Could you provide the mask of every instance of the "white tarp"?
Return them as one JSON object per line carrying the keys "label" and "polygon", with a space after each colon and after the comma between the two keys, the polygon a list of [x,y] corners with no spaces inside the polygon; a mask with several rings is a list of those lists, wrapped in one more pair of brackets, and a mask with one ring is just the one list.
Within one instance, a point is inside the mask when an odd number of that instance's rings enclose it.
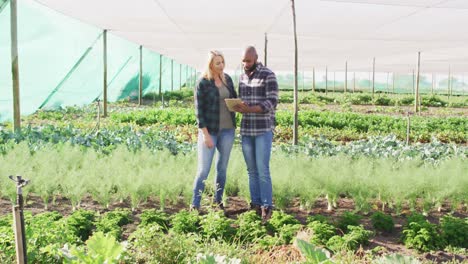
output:
{"label": "white tarp", "polygon": [[[447,73],[450,65],[452,72],[468,72],[468,0],[296,0],[296,11],[300,70],[309,71],[314,67],[322,71],[327,65],[329,70],[343,71],[347,60],[349,71],[371,71],[372,59],[376,56],[376,71],[409,73],[416,68],[418,51],[421,51],[421,72]],[[242,49],[247,45],[256,45],[263,61],[264,35],[268,34],[268,64],[272,69],[280,71],[293,71],[294,46],[291,4],[291,0],[136,0],[132,1],[116,0],[36,0],[36,1],[61,13],[100,28],[172,58],[181,63],[191,65],[201,70],[209,50],[216,49],[225,52],[227,67],[231,70],[239,66]]]}

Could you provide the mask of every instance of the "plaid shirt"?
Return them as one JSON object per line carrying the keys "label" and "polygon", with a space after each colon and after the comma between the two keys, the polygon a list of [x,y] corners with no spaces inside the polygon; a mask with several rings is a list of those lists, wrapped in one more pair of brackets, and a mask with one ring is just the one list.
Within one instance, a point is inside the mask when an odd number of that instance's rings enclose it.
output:
{"label": "plaid shirt", "polygon": [[[195,106],[198,128],[202,128],[206,127],[209,133],[215,133],[219,132],[220,118],[219,89],[215,85],[214,80],[208,80],[203,78],[198,81],[196,86],[195,101]],[[227,84],[225,84],[230,94],[230,98],[237,98],[237,94],[234,88],[233,82],[229,75],[225,74]],[[231,116],[234,127],[236,126],[235,117],[235,113],[231,111]]]}
{"label": "plaid shirt", "polygon": [[275,125],[275,111],[278,101],[278,85],[275,74],[269,69],[265,67],[260,63],[258,63],[253,73],[249,76],[245,73],[240,76],[239,85],[239,96],[247,105],[252,106],[260,105],[264,113],[244,113],[242,117],[240,134],[246,136],[257,136],[274,129]]}

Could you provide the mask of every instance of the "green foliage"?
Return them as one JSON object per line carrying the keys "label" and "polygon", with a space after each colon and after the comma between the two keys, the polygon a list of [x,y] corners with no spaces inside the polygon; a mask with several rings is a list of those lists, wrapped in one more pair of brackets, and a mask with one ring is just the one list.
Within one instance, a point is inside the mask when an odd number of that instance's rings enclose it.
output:
{"label": "green foliage", "polygon": [[304,241],[300,239],[295,240],[299,249],[306,259],[305,263],[310,264],[330,264],[334,263],[330,260],[330,253],[324,249],[318,248],[311,244]]}
{"label": "green foliage", "polygon": [[200,217],[197,211],[192,211],[190,212],[185,210],[181,210],[172,217],[172,228],[171,230],[177,233],[197,233],[199,232],[200,224]]}
{"label": "green foliage", "polygon": [[328,240],[332,237],[336,235],[336,228],[332,225],[325,222],[313,221],[314,222],[310,222],[307,226],[308,227],[312,230],[313,234],[310,242],[315,245],[326,245]]}
{"label": "green foliage", "polygon": [[28,256],[28,262],[35,263],[62,263],[58,253],[65,244],[78,244],[82,242],[69,227],[58,212],[45,212],[32,217],[26,216],[25,223],[27,244]]}
{"label": "green foliage", "polygon": [[352,97],[351,101],[353,104],[362,105],[370,104],[372,101],[372,97],[371,95],[363,94],[364,95],[359,94],[359,95]]}
{"label": "green foliage", "polygon": [[261,222],[261,218],[257,215],[255,211],[248,211],[241,214],[236,221],[237,227],[238,225],[237,231],[237,235],[242,243],[247,243],[254,242],[258,239],[266,235],[266,230],[265,226]]}
{"label": "green foliage", "polygon": [[83,263],[95,264],[108,263],[120,263],[124,256],[125,248],[116,241],[115,237],[109,234],[105,235],[101,232],[98,232],[93,234],[86,243],[86,247],[80,247],[72,246],[69,251],[65,248],[63,251],[65,258],[65,263],[70,263],[74,264]]}
{"label": "green foliage", "polygon": [[226,241],[232,241],[236,231],[231,225],[232,221],[224,216],[223,212],[219,211],[219,212],[215,211],[211,211],[202,217],[201,224],[201,229],[203,234],[206,239],[222,239]]}
{"label": "green foliage", "polygon": [[381,231],[388,232],[392,232],[394,229],[394,222],[391,216],[379,211],[372,214],[371,219],[372,224],[375,229]]}
{"label": "green foliage", "polygon": [[411,256],[405,256],[398,254],[393,254],[389,255],[383,256],[373,261],[374,264],[419,264],[421,263],[418,259]]}
{"label": "green foliage", "polygon": [[402,240],[407,248],[413,248],[419,251],[427,252],[428,251],[440,249],[444,247],[445,243],[437,228],[437,226],[426,221],[421,221],[419,222],[411,222],[406,226],[404,228],[402,232]]}
{"label": "green foliage", "polygon": [[323,223],[329,223],[329,221],[328,217],[325,216],[320,214],[315,214],[317,215],[312,215],[307,217],[307,221],[306,219],[307,224],[309,224],[316,221]]}
{"label": "green foliage", "polygon": [[69,229],[78,237],[84,242],[89,238],[95,226],[95,219],[96,217],[95,212],[81,209],[74,212],[70,216],[66,218],[66,223]]}
{"label": "green foliage", "polygon": [[146,226],[139,226],[137,230],[129,236],[129,250],[133,259],[132,263],[165,263],[170,264],[187,263],[189,258],[200,246],[198,242],[200,239],[196,234],[182,234],[171,232],[166,234],[161,230],[161,226],[155,224],[151,224]]}
{"label": "green foliage", "polygon": [[340,217],[336,225],[337,227],[345,233],[348,232],[348,227],[351,226],[358,226],[362,218],[361,216],[351,212],[344,212]]}
{"label": "green foliage", "polygon": [[273,232],[277,232],[279,229],[285,225],[295,225],[300,223],[294,216],[290,215],[287,214],[281,211],[275,211],[277,210],[273,211],[271,219],[268,222],[268,228],[272,230]]}
{"label": "green foliage", "polygon": [[275,236],[278,236],[281,242],[281,244],[290,244],[293,240],[295,237],[297,233],[302,227],[302,225],[298,224],[285,224],[277,229],[277,234],[276,232]]}
{"label": "green foliage", "polygon": [[366,245],[369,243],[369,239],[373,232],[366,230],[361,226],[348,226],[349,233],[348,233],[343,236],[339,236],[337,235],[330,238],[326,245],[329,249],[336,253],[344,250],[350,250],[354,251],[361,245]]}
{"label": "green foliage", "polygon": [[122,226],[127,224],[131,222],[131,217],[132,215],[129,209],[118,209],[116,210],[105,213],[101,219],[97,222],[96,227],[96,231],[101,232],[114,236],[118,240],[120,240],[123,231]]}
{"label": "green foliage", "polygon": [[468,248],[468,219],[463,219],[459,218],[449,215],[444,215],[440,220],[440,225],[443,239],[450,245],[454,247]]}
{"label": "green foliage", "polygon": [[394,103],[392,99],[385,96],[378,96],[373,102],[374,106],[375,105],[387,106],[394,105]]}
{"label": "green foliage", "polygon": [[156,210],[157,209],[150,209],[142,212],[140,216],[141,222],[140,221],[140,226],[146,226],[151,224],[155,224],[159,225],[164,232],[167,232],[169,228],[169,224],[170,222],[169,217],[165,212]]}
{"label": "green foliage", "polygon": [[430,97],[423,96],[422,99],[421,105],[425,106],[440,107],[444,107],[448,105],[448,103],[444,101],[440,98],[436,96],[428,96]]}

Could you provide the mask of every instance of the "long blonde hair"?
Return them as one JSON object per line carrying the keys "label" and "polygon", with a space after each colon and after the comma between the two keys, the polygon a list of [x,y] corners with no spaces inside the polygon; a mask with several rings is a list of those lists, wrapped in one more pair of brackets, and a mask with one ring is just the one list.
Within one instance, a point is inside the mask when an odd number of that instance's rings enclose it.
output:
{"label": "long blonde hair", "polygon": [[[214,74],[212,69],[213,65],[214,58],[219,55],[222,59],[224,64],[225,61],[224,56],[220,51],[214,50],[209,52],[208,57],[207,65],[206,66],[205,71],[202,75],[202,77],[208,80],[214,80]],[[226,79],[224,74],[221,74],[221,76],[219,76],[223,83],[226,84]]]}

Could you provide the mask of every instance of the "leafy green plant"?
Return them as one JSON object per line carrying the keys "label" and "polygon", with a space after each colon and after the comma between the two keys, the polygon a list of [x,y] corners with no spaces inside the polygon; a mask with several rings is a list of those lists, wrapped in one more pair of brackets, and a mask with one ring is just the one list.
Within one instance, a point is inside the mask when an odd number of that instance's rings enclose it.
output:
{"label": "leafy green plant", "polygon": [[155,209],[150,209],[142,212],[140,216],[141,222],[140,221],[140,226],[146,226],[151,224],[155,224],[159,225],[164,232],[167,232],[169,228],[169,222],[170,224],[169,216],[165,213],[161,211],[159,211]]}
{"label": "leafy green plant", "polygon": [[226,241],[231,241],[235,235],[236,231],[231,225],[232,221],[224,216],[223,212],[210,211],[208,214],[204,215],[201,221],[201,229],[204,236],[208,239],[222,239]]}
{"label": "leafy green plant", "polygon": [[197,233],[199,232],[200,224],[200,217],[197,211],[192,211],[190,212],[186,210],[181,210],[172,217],[172,226],[171,230],[177,233]]}
{"label": "leafy green plant", "polygon": [[261,218],[257,215],[255,211],[248,211],[238,216],[236,223],[238,227],[237,230],[237,235],[242,243],[246,243],[253,242],[258,239],[266,235],[266,230],[265,226],[261,222]]}
{"label": "leafy green plant", "polygon": [[351,212],[344,212],[340,217],[336,225],[337,227],[345,233],[348,232],[348,227],[351,226],[358,226],[360,221],[362,218],[361,216]]}
{"label": "leafy green plant", "polygon": [[421,263],[418,259],[411,256],[406,256],[398,254],[393,254],[389,255],[383,256],[373,261],[374,264],[419,264]]}
{"label": "leafy green plant", "polygon": [[463,219],[459,218],[449,215],[444,215],[440,220],[440,225],[443,239],[450,245],[455,247],[468,248],[468,219]]}
{"label": "leafy green plant", "polygon": [[445,243],[438,230],[436,225],[430,223],[426,221],[422,221],[418,222],[409,222],[408,226],[405,227],[402,232],[402,240],[408,248],[414,248],[420,251],[426,252],[432,250],[436,250],[444,247]]}
{"label": "leafy green plant", "polygon": [[316,221],[323,223],[329,223],[329,221],[328,217],[325,216],[320,214],[315,214],[317,215],[312,215],[307,217],[307,221],[306,219],[307,224],[309,224]]}
{"label": "leafy green plant", "polygon": [[296,242],[298,247],[302,254],[306,259],[306,263],[311,264],[332,264],[330,253],[326,250],[321,248],[318,248],[311,244],[303,240],[297,238]]}
{"label": "leafy green plant", "polygon": [[96,217],[95,212],[81,209],[74,212],[70,216],[66,218],[66,223],[69,228],[76,236],[80,238],[83,242],[87,240],[91,234],[95,226],[95,219]]}
{"label": "leafy green plant", "polygon": [[274,232],[279,230],[282,226],[287,225],[293,225],[301,223],[294,217],[295,216],[289,215],[281,211],[273,211],[271,219],[268,222],[268,228]]}
{"label": "leafy green plant", "polygon": [[326,245],[327,241],[332,237],[336,235],[336,229],[333,225],[326,223],[317,221],[313,221],[307,225],[312,231],[313,232],[312,237],[310,242],[313,244],[318,245]]}
{"label": "leafy green plant", "polygon": [[120,244],[116,240],[114,236],[110,235],[104,235],[101,231],[93,234],[86,243],[86,247],[80,247],[72,246],[69,250],[65,247],[63,250],[63,254],[65,258],[65,263],[71,263],[75,264],[82,263],[98,264],[103,263],[120,263],[124,256],[125,248]]}
{"label": "leafy green plant", "polygon": [[127,209],[119,209],[105,213],[101,219],[96,223],[96,230],[99,232],[103,232],[104,234],[108,234],[114,236],[118,240],[120,239],[122,232],[122,226],[127,224],[131,222],[131,212]]}
{"label": "leafy green plant", "polygon": [[339,236],[337,235],[330,238],[326,245],[328,248],[334,252],[339,252],[343,250],[350,250],[354,251],[361,245],[366,245],[369,243],[369,239],[373,232],[366,230],[361,226],[348,226],[349,232],[343,236]]}
{"label": "leafy green plant", "polygon": [[394,222],[391,216],[379,211],[374,213],[371,216],[371,220],[373,227],[377,230],[387,232],[392,232],[394,229]]}

